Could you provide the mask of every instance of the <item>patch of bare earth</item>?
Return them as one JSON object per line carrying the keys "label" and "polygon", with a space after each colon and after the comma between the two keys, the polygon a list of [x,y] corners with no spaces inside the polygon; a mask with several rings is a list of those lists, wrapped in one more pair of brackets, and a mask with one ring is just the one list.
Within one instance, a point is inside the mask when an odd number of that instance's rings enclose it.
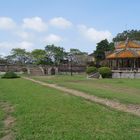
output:
{"label": "patch of bare earth", "polygon": [[4,125],[3,132],[3,138],[2,136],[1,140],[14,140],[14,135],[11,129],[12,129],[13,126],[15,122],[15,118],[11,115],[14,111],[14,110],[13,106],[6,102],[0,102],[0,108],[4,111],[5,115],[5,117],[3,121]]}
{"label": "patch of bare earth", "polygon": [[33,78],[23,77],[24,79],[29,80],[33,82],[37,83],[41,85],[46,86],[57,89],[58,90],[68,93],[72,95],[78,96],[90,101],[91,101],[107,106],[117,110],[130,113],[135,115],[140,116],[140,105],[126,104],[121,103],[117,101],[112,100],[98,97],[93,95],[89,95],[83,92],[71,89],[65,88],[66,87],[61,87],[57,85],[53,84],[50,84],[36,80],[32,79]]}

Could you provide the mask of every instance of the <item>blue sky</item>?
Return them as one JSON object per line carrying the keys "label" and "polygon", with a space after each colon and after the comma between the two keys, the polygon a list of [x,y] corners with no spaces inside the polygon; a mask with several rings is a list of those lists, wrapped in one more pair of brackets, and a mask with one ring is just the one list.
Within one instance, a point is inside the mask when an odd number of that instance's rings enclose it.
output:
{"label": "blue sky", "polygon": [[30,51],[37,48],[43,49],[48,44],[53,44],[61,46],[68,50],[71,48],[77,48],[83,51],[92,52],[96,47],[96,43],[101,40],[106,38],[111,41],[111,40],[117,33],[121,32],[126,29],[140,29],[140,19],[139,15],[140,11],[140,0],[0,0],[0,54],[7,55],[11,49],[17,47],[26,49]]}

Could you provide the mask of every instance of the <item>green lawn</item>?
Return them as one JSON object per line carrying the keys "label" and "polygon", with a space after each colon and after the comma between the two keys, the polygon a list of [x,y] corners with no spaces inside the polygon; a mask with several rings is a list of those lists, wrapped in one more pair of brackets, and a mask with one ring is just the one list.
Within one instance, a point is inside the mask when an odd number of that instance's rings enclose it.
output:
{"label": "green lawn", "polygon": [[3,125],[4,113],[2,109],[0,107],[0,139],[3,135],[3,128],[4,126]]}
{"label": "green lawn", "polygon": [[82,91],[88,94],[92,94],[100,97],[107,98],[111,99],[118,100],[121,102],[126,103],[140,104],[140,79],[88,79],[87,80],[86,75],[75,75],[71,77],[72,76],[66,75],[58,75],[56,76],[36,77],[32,77],[34,78],[45,82],[59,84],[57,85],[63,86],[74,89]]}
{"label": "green lawn", "polygon": [[[13,105],[15,109],[13,115],[16,119],[16,123],[13,129],[15,133],[16,140],[122,140],[127,139],[132,140],[136,140],[140,139],[140,118],[130,114],[112,110],[112,109],[93,103],[86,101],[82,98],[69,95],[70,94],[63,93],[54,89],[48,88],[23,79],[11,79],[13,80],[0,79],[0,101],[6,101]],[[1,123],[3,119],[2,114],[0,108],[0,131],[2,126]]]}

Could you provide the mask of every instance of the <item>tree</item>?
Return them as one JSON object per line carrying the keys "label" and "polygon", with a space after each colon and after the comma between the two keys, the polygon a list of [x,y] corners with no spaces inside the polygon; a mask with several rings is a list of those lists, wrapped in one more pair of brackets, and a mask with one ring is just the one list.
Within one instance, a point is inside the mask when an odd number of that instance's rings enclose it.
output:
{"label": "tree", "polygon": [[70,49],[70,53],[74,55],[78,55],[87,54],[86,52],[82,52],[78,49],[72,48]]}
{"label": "tree", "polygon": [[79,49],[75,49],[73,48],[69,50],[71,51],[67,54],[70,54],[72,58],[73,63],[76,64],[83,64],[83,65],[87,63],[87,58],[88,60],[87,56],[88,58],[88,53],[80,51]]}
{"label": "tree", "polygon": [[1,55],[0,56],[0,64],[7,64],[7,62],[5,58]]}
{"label": "tree", "polygon": [[64,48],[57,46],[56,46],[52,44],[53,45],[47,45],[45,48],[46,53],[48,57],[48,58],[52,60],[52,63],[53,61],[55,65],[59,65],[62,60],[66,57],[66,51],[65,53]]}
{"label": "tree", "polygon": [[97,63],[98,63],[103,60],[105,59],[105,54],[107,51],[111,51],[114,50],[114,43],[111,42],[110,44],[106,38],[105,40],[103,40],[98,43],[97,42],[96,50],[94,52]]}
{"label": "tree", "polygon": [[45,64],[46,62],[46,51],[41,49],[36,49],[31,52],[32,59],[33,57],[33,62],[36,64]]}
{"label": "tree", "polygon": [[140,30],[126,30],[121,33],[118,33],[116,37],[114,38],[113,39],[114,42],[123,41],[124,41],[128,38],[131,40],[136,40],[140,41]]}
{"label": "tree", "polygon": [[71,51],[67,53],[67,56],[68,62],[70,65],[70,72],[72,77],[73,73],[73,67],[72,69],[73,65],[73,64],[84,65],[87,63],[87,59],[88,53],[84,52],[82,52],[78,49],[71,48],[70,50]]}
{"label": "tree", "polygon": [[7,56],[15,62],[21,64],[25,64],[28,60],[29,56],[28,58],[29,53],[27,53],[25,49],[17,48],[13,48],[11,51],[11,55],[9,56]]}

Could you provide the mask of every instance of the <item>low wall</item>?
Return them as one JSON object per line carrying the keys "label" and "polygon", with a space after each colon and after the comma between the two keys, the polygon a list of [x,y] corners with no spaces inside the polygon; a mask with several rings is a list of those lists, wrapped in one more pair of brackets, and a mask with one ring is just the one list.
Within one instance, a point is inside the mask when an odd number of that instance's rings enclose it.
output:
{"label": "low wall", "polygon": [[139,79],[140,77],[140,71],[112,71],[112,78],[125,78],[136,79],[134,78]]}
{"label": "low wall", "polygon": [[44,66],[30,65],[10,65],[10,64],[8,65],[0,64],[0,72],[5,72],[9,71],[18,72],[25,72],[32,75],[54,75],[60,73],[64,73],[71,72],[71,68],[72,70],[72,72],[75,73],[80,73],[85,72],[86,68],[86,66],[80,65],[74,65],[71,67],[72,66],[65,64],[67,65],[53,66],[46,66],[48,65]]}

